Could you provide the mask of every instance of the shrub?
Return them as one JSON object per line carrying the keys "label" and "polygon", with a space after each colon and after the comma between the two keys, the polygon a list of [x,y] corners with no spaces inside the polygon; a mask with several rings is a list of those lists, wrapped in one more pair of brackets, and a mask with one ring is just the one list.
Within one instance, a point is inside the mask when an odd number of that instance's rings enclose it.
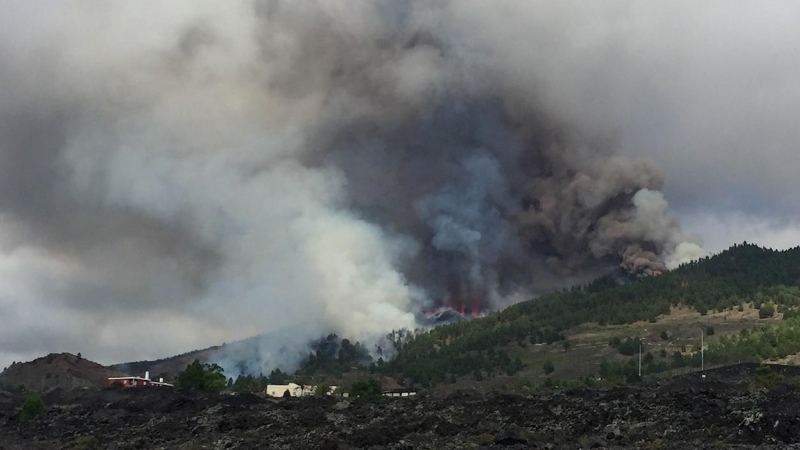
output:
{"label": "shrub", "polygon": [[682,367],[686,366],[686,362],[682,353],[676,350],[673,354],[673,367],[679,368]]}
{"label": "shrub", "polygon": [[660,339],[665,341],[669,340],[669,337],[667,332],[666,331],[662,331],[660,335]]}
{"label": "shrub", "polygon": [[705,331],[707,336],[713,336],[715,333],[715,331],[713,327],[712,326],[708,326]]}
{"label": "shrub", "polygon": [[759,312],[759,318],[770,318],[774,316],[774,307],[771,303],[767,302],[769,303],[765,303],[760,307]]}
{"label": "shrub", "polygon": [[380,382],[378,380],[370,378],[366,380],[358,380],[353,383],[350,390],[351,396],[362,398],[377,398],[381,397],[382,393]]}
{"label": "shrub", "polygon": [[640,348],[641,341],[638,337],[634,339],[629,337],[617,347],[618,351],[623,355],[628,356],[632,356],[638,353]]}
{"label": "shrub", "polygon": [[331,390],[330,386],[324,383],[321,383],[316,386],[314,393],[316,397],[323,397],[327,395]]}
{"label": "shrub", "polygon": [[20,417],[20,421],[28,421],[44,413],[45,409],[44,403],[40,395],[36,392],[29,392],[26,396],[26,398],[22,406],[22,411]]}
{"label": "shrub", "polygon": [[623,367],[623,374],[627,382],[631,383],[640,380],[638,373],[638,366],[636,362],[631,358]]}
{"label": "shrub", "polygon": [[756,371],[756,375],[753,384],[758,387],[768,390],[772,389],[781,383],[783,379],[783,375],[779,373],[772,371],[768,365],[762,364]]}
{"label": "shrub", "polygon": [[739,336],[742,338],[746,338],[750,335],[750,331],[747,329],[742,329],[741,331],[740,329]]}
{"label": "shrub", "polygon": [[555,369],[553,362],[551,360],[547,360],[543,365],[543,370],[544,374],[548,375],[554,371]]}

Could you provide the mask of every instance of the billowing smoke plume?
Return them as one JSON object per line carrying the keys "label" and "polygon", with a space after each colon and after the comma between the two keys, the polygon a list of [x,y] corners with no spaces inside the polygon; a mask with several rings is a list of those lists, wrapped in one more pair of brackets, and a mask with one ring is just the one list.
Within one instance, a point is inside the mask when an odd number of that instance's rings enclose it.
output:
{"label": "billowing smoke plume", "polygon": [[[3,158],[0,203],[4,220],[4,248],[36,247],[64,265],[48,294],[90,315],[101,311],[112,323],[151,313],[175,318],[170,323],[232,339],[302,323],[311,338],[331,331],[361,340],[398,328],[413,327],[419,314],[445,305],[478,313],[553,287],[584,281],[618,266],[635,275],[656,274],[704,253],[682,234],[660,191],[664,176],[652,164],[615,155],[609,134],[573,120],[544,98],[546,88],[527,78],[468,26],[479,14],[465,18],[464,7],[445,2],[324,0],[317,2],[265,1],[175,2],[164,12],[159,3],[124,1],[107,4],[75,1],[38,20],[37,40],[0,48],[5,64],[0,65],[0,137]],[[281,356],[263,356],[262,366],[279,364]]]}

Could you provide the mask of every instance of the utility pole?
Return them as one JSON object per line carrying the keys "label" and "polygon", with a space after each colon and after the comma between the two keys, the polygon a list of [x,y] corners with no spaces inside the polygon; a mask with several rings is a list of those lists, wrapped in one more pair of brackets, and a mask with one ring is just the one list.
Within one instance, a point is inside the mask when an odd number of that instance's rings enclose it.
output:
{"label": "utility pole", "polygon": [[639,360],[638,371],[638,375],[641,379],[642,373],[642,344],[640,339],[639,352]]}
{"label": "utility pole", "polygon": [[701,370],[704,370],[704,330],[705,329],[701,328]]}

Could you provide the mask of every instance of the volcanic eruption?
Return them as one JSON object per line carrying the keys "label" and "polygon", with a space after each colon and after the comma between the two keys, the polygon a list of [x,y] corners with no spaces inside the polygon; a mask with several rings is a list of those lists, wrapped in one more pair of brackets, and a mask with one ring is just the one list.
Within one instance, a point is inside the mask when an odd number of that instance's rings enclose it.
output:
{"label": "volcanic eruption", "polygon": [[[28,192],[21,199],[1,197],[9,245],[32,242],[48,261],[57,261],[47,295],[90,312],[101,311],[121,330],[141,311],[150,311],[181,331],[187,346],[212,339],[233,340],[300,323],[308,339],[334,332],[363,342],[393,329],[416,327],[418,318],[442,308],[472,317],[552,289],[582,282],[619,267],[636,276],[655,274],[705,254],[693,239],[683,234],[662,193],[663,173],[650,162],[616,154],[616,131],[588,124],[563,107],[560,91],[537,76],[552,55],[534,44],[513,48],[540,53],[536,64],[522,65],[519,55],[494,45],[487,30],[469,25],[482,17],[465,2],[256,0],[213,3],[177,2],[173,12],[149,21],[146,36],[140,32],[142,19],[154,13],[138,3],[97,8],[90,2],[69,8],[69,21],[47,22],[68,13],[47,15],[40,26],[59,40],[25,41],[25,51],[4,45],[0,48],[14,63],[0,66],[3,96],[1,137],[8,166],[3,192]],[[265,367],[276,365],[267,341],[261,350]],[[35,93],[34,101],[18,93]]]}

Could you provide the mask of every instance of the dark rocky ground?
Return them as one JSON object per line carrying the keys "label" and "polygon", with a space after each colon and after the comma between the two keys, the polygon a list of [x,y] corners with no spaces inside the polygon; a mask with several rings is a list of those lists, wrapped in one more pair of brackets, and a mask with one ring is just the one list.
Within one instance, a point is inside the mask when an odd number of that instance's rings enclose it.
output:
{"label": "dark rocky ground", "polygon": [[0,449],[100,448],[117,449],[152,448],[199,449],[208,448],[343,449],[364,448],[377,449],[536,448],[564,449],[593,448],[730,449],[800,448],[800,390],[791,376],[769,392],[753,390],[747,368],[716,371],[703,380],[697,375],[649,384],[611,388],[539,390],[527,395],[497,393],[484,395],[464,390],[442,398],[421,395],[417,398],[346,402],[339,399],[292,399],[272,401],[253,395],[218,395],[157,388],[111,388],[99,391],[55,391],[45,395],[46,414],[28,422],[18,421],[22,395],[0,394]]}

